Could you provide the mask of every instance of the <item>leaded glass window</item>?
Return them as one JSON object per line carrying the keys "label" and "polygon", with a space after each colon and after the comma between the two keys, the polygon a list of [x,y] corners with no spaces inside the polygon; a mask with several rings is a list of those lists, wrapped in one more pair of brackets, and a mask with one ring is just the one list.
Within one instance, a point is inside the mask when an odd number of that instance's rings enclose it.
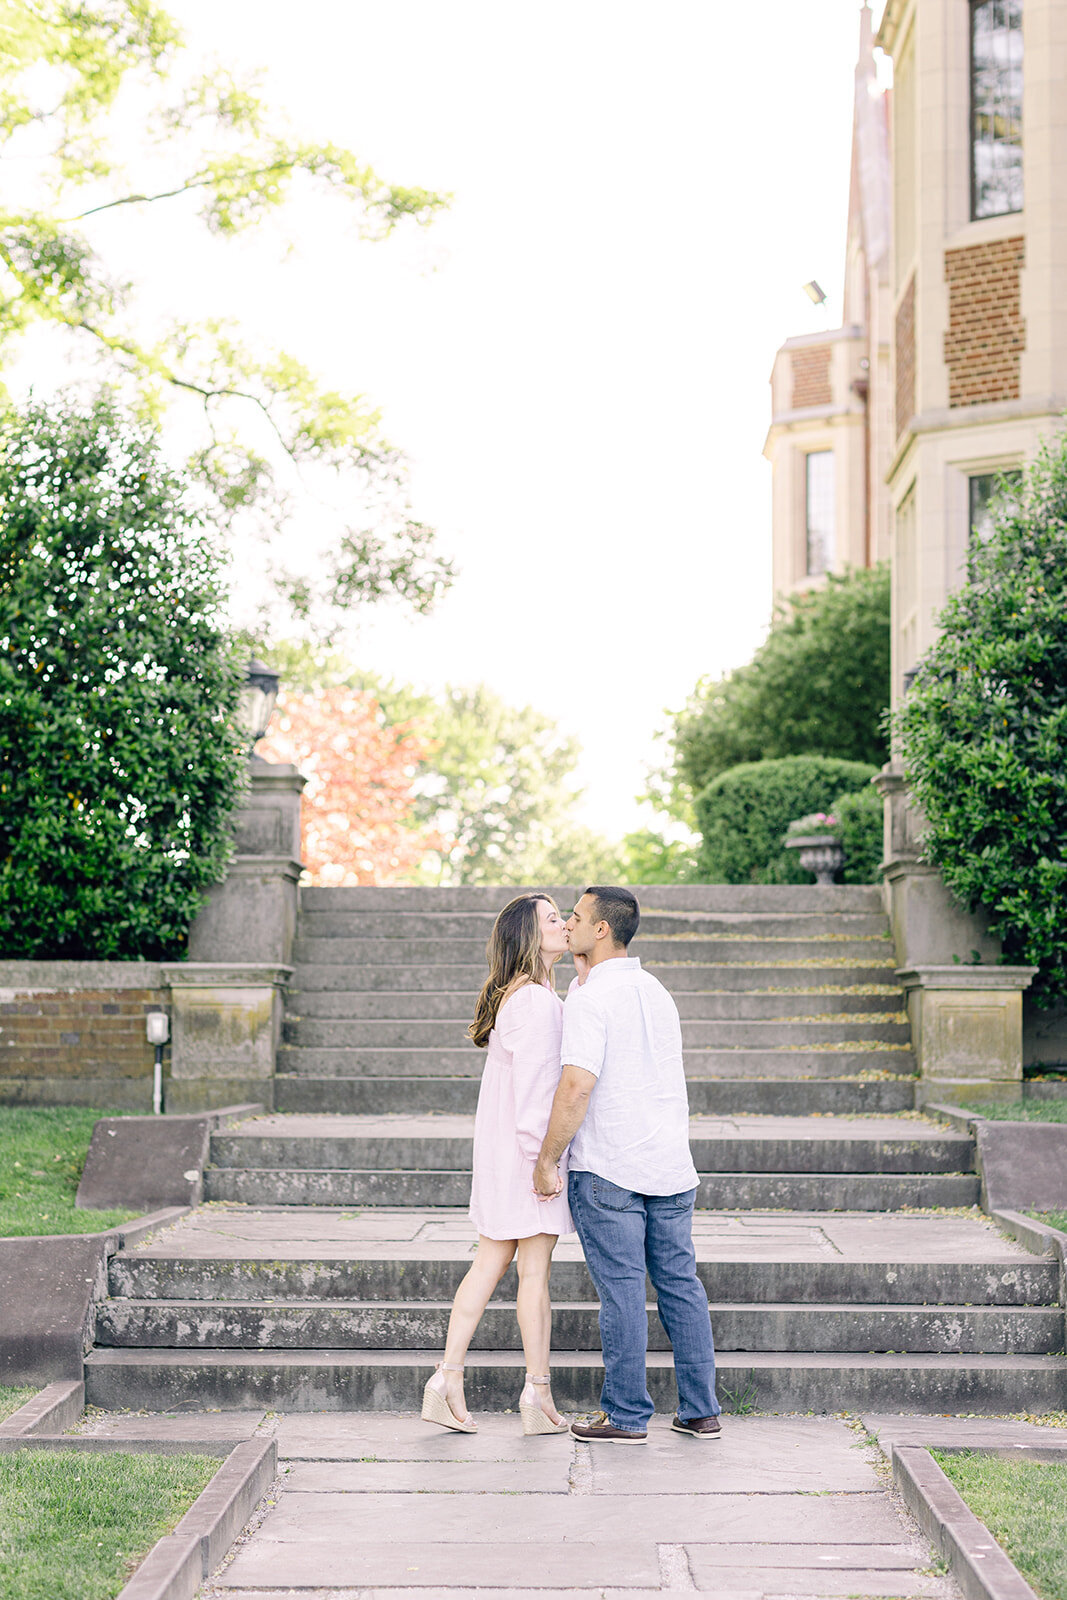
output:
{"label": "leaded glass window", "polygon": [[832,450],[809,452],[806,456],[806,525],[807,575],[819,575],[832,570],[834,561],[836,524],[834,455]]}
{"label": "leaded glass window", "polygon": [[1023,65],[1022,0],[971,0],[971,104],[972,216],[977,219],[1023,210],[1022,153],[1022,95]]}
{"label": "leaded glass window", "polygon": [[1012,486],[1021,483],[1021,472],[1018,468],[970,475],[969,480],[969,529],[972,540],[985,540],[993,530],[993,521],[990,509],[990,502],[998,493],[1012,495]]}

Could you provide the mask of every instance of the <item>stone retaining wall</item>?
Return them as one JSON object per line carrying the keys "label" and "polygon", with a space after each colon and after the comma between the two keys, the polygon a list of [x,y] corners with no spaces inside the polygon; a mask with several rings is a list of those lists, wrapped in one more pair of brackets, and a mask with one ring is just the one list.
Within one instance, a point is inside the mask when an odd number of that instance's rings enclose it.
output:
{"label": "stone retaining wall", "polygon": [[[159,964],[146,962],[40,961],[0,961],[0,1103],[87,1105],[107,1109],[151,1110],[154,1053],[145,1036],[145,1013],[151,1010],[169,1009],[169,991]],[[165,1075],[169,1064],[169,1045],[164,1057]]]}

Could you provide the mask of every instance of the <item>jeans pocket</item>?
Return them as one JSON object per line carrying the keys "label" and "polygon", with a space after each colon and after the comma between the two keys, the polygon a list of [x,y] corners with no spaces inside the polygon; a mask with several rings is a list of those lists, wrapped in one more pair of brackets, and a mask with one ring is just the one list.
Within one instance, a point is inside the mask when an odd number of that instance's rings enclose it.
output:
{"label": "jeans pocket", "polygon": [[638,1200],[638,1195],[634,1192],[614,1184],[596,1175],[591,1175],[591,1191],[594,1204],[603,1209],[619,1212],[631,1209]]}
{"label": "jeans pocket", "polygon": [[673,1198],[675,1205],[679,1211],[689,1210],[690,1211],[694,1209],[697,1190],[693,1189],[676,1194]]}

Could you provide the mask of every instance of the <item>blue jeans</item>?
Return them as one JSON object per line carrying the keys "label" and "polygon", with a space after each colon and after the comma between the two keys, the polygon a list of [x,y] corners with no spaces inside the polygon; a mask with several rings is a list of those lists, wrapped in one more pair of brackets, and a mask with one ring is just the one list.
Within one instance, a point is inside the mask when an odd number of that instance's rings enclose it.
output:
{"label": "blue jeans", "polygon": [[672,1344],[679,1399],[678,1414],[683,1421],[720,1414],[715,1391],[715,1359],[707,1295],[697,1276],[691,1228],[696,1189],[670,1196],[644,1195],[619,1187],[591,1172],[569,1172],[569,1205],[601,1306],[599,1318],[605,1374],[600,1403],[612,1426],[627,1431],[644,1431],[655,1408],[647,1389],[646,1355],[647,1344],[646,1271],[656,1289],[660,1319]]}

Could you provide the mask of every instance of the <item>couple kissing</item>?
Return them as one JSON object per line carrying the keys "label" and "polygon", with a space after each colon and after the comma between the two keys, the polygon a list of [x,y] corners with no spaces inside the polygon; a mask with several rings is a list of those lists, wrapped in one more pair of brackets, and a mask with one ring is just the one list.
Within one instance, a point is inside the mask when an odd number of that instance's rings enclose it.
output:
{"label": "couple kissing", "polygon": [[[585,890],[567,920],[547,894],[520,894],[499,913],[487,946],[489,972],[468,1033],[487,1052],[476,1112],[470,1216],[479,1236],[474,1261],[455,1293],[442,1360],[425,1386],[422,1417],[457,1432],[477,1431],[464,1399],[464,1363],[471,1340],[493,1292],[514,1259],[518,1276],[517,1313],[527,1370],[518,1405],[524,1434],[567,1433],[588,1442],[644,1444],[654,1407],[647,1386],[646,1272],[657,1293],[659,1315],[672,1346],[679,1401],[672,1428],[700,1441],[719,1435],[714,1352],[707,1295],[696,1273],[692,1218],[698,1179],[688,1143],[688,1104],[678,1012],[670,993],[628,952],[641,920],[637,897],[626,888],[595,885]],[[600,1412],[587,1422],[567,1422],[553,1404],[550,1375],[551,1323],[550,1264],[557,1238],[576,1231],[597,1293],[604,1372]],[[552,967],[569,950],[577,973],[563,1002],[553,988]]]}

